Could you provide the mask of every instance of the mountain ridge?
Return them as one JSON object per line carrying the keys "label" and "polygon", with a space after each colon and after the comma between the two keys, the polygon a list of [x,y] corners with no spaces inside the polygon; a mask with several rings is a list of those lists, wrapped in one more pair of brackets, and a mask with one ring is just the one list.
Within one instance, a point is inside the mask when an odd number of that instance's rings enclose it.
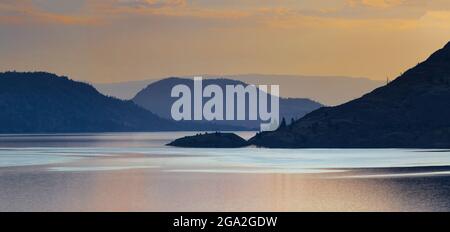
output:
{"label": "mountain ridge", "polygon": [[0,74],[0,108],[4,109],[0,113],[0,133],[59,133],[92,132],[133,132],[156,131],[205,130],[221,130],[229,128],[218,125],[198,125],[194,123],[176,123],[159,117],[151,112],[140,107],[130,100],[126,101],[102,95],[92,85],[72,80],[67,77],[45,72],[5,72]]}
{"label": "mountain ridge", "polygon": [[407,71],[387,85],[374,90],[359,98],[335,107],[325,107],[312,112],[306,115],[301,119],[286,127],[273,132],[263,132],[250,139],[250,143],[260,146],[268,147],[295,148],[426,148],[450,148],[450,86],[449,82],[450,76],[450,43],[435,52],[427,59]]}
{"label": "mountain ridge", "polygon": [[[257,74],[243,74],[241,75],[199,75],[206,79],[218,79],[223,78],[236,80],[245,82],[245,83],[258,85],[263,84],[276,84],[280,86],[281,96],[288,98],[307,98],[321,103],[325,105],[337,105],[359,97],[368,92],[384,84],[384,81],[380,81],[359,77],[331,76],[317,76],[295,75],[279,75]],[[116,97],[120,99],[131,99],[142,89],[150,84],[164,78],[114,83],[94,83],[93,85],[103,94]],[[178,76],[182,78],[192,79],[192,76]]]}
{"label": "mountain ridge", "polygon": [[[188,86],[193,91],[194,80],[190,79],[175,77],[165,78],[149,85],[138,93],[136,95],[132,100],[137,104],[165,119],[171,119],[171,106],[177,99],[171,97],[171,89],[175,86],[181,84]],[[289,120],[292,118],[297,119],[310,112],[323,106],[324,105],[306,98],[280,98],[280,118],[284,117]],[[214,84],[219,86],[225,94],[227,85],[241,85],[245,87],[249,85],[242,81],[223,78],[219,79],[206,79],[202,81],[203,88],[206,86]],[[252,129],[259,128],[262,120],[222,120],[216,121],[218,124],[245,127]],[[246,114],[248,118],[248,101],[246,100]],[[203,103],[207,102],[207,98],[203,98]],[[208,122],[206,119],[199,122]],[[223,98],[224,106],[227,104]],[[226,114],[226,109],[224,109],[224,114]]]}

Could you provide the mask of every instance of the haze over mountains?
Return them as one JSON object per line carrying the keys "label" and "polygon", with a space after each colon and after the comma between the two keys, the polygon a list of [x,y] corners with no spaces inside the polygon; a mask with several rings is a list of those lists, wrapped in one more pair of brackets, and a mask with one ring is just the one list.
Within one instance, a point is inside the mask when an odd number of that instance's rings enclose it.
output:
{"label": "haze over mountains", "polygon": [[[245,82],[245,83],[258,85],[263,84],[275,84],[280,85],[280,96],[288,98],[307,98],[329,106],[337,105],[355,99],[372,90],[385,84],[385,81],[377,81],[364,78],[359,78],[336,76],[304,76],[282,75],[273,75],[247,74],[245,75],[228,75],[224,76],[210,75],[201,75],[205,79],[230,79]],[[93,84],[100,92],[106,95],[116,97],[122,99],[132,99],[137,93],[148,85],[159,80],[157,79],[150,79],[148,80],[123,82],[119,83]],[[192,79],[192,76],[180,77]]]}
{"label": "haze over mountains", "polygon": [[[171,91],[173,87],[180,84],[188,86],[192,93],[194,90],[194,82],[192,79],[176,78],[168,78],[153,83],[149,85],[137,94],[132,100],[137,104],[163,118],[172,119],[171,112],[171,108],[173,104],[179,98],[171,98]],[[284,117],[288,120],[301,118],[306,114],[321,107],[321,104],[308,99],[298,98],[280,98],[279,100],[280,118]],[[247,120],[225,120],[215,121],[217,124],[244,127],[251,129],[259,129],[262,122],[261,120],[248,120],[249,110],[249,100],[248,99],[239,99],[239,101],[245,101],[246,113]],[[226,91],[226,86],[230,85],[234,86],[238,85],[247,86],[248,84],[240,81],[225,79],[207,79],[202,81],[203,87],[214,84],[220,87],[225,95]],[[235,108],[235,112],[237,112],[236,103],[225,102],[225,96],[223,102],[223,107],[227,104],[234,104]],[[209,100],[205,96],[202,101],[204,103]],[[226,115],[226,109],[224,109],[224,115]],[[201,122],[207,122],[205,119]]]}
{"label": "haze over mountains", "polygon": [[428,59],[406,72],[386,86],[377,89],[357,99],[336,107],[325,107],[312,112],[289,126],[281,127],[276,131],[260,133],[251,139],[250,143],[260,146],[283,148],[450,148],[450,42],[445,47],[432,54]]}
{"label": "haze over mountains", "polygon": [[[283,125],[276,131],[259,133],[248,142],[258,146],[278,148],[450,148],[450,42],[446,46],[432,54],[428,59],[409,70],[387,85],[379,88],[359,98],[335,107],[322,107],[316,102],[306,99],[280,99],[281,114],[289,120],[288,112],[301,118],[290,125]],[[199,130],[230,130],[240,128],[238,124],[221,125],[204,123],[176,122],[164,118],[172,99],[167,98],[173,85],[182,83],[191,86],[193,81],[188,79],[170,78],[153,83],[143,90],[131,102],[102,95],[91,85],[43,72],[25,73],[7,72],[0,74],[0,120],[0,133],[30,133],[144,131]],[[204,85],[215,84],[222,86],[229,84],[246,84],[239,81],[223,79],[209,79],[204,81]],[[147,109],[156,110],[154,114]],[[282,105],[290,106],[285,109]]]}
{"label": "haze over mountains", "polygon": [[93,87],[85,83],[73,81],[67,78],[44,72],[23,73],[15,72],[0,73],[0,121],[0,133],[39,133],[94,132],[171,131],[182,130],[219,130],[242,129],[234,127],[209,124],[200,124],[188,122],[178,123],[164,119],[140,107],[131,101],[126,101],[102,95]]}
{"label": "haze over mountains", "polygon": [[[188,121],[176,122],[169,116],[172,103],[175,99],[170,97],[170,90],[175,84],[184,83],[189,84],[192,80],[172,78],[160,81],[151,85],[139,93],[135,100],[138,104],[130,100],[122,100],[102,95],[95,88],[88,84],[71,80],[66,77],[61,77],[54,74],[43,72],[7,72],[0,74],[0,107],[4,110],[0,111],[0,133],[58,133],[81,132],[173,131],[192,130],[204,131],[251,130],[258,129],[260,121],[251,121],[247,120],[241,121]],[[320,104],[306,99],[281,99],[282,106],[281,110],[282,114],[290,118],[298,118],[320,107]],[[229,84],[245,84],[230,80],[222,80],[222,85]],[[207,80],[204,84],[218,83],[218,80]],[[151,111],[155,110],[156,115]]]}
{"label": "haze over mountains", "polygon": [[22,73],[11,72],[0,74],[0,106],[2,110],[0,114],[0,132],[5,133],[60,132],[81,132],[88,131],[92,132],[109,131],[136,131],[161,129],[166,131],[174,127],[170,122],[166,121],[128,101],[119,100],[114,98],[101,95],[96,89],[87,84],[70,80],[66,77],[61,77],[47,73]]}

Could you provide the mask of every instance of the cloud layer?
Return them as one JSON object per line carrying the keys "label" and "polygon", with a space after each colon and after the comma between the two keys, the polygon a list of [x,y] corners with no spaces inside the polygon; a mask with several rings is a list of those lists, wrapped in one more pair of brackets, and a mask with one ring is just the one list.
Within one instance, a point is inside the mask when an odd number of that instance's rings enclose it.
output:
{"label": "cloud layer", "polygon": [[0,5],[0,32],[2,36],[0,43],[0,70],[43,70],[52,71],[96,82],[105,82],[177,75],[260,73],[334,75],[363,76],[384,80],[388,75],[392,78],[423,59],[450,39],[450,0],[329,0],[325,1],[311,0],[227,0],[222,1],[198,0],[1,0]]}

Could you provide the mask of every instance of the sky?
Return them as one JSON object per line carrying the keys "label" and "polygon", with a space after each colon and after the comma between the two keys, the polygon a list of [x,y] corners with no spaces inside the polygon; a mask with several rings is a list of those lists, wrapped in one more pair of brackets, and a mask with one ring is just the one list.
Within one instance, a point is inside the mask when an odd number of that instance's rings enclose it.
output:
{"label": "sky", "polygon": [[199,75],[203,74],[224,75],[253,73],[266,74],[319,75],[365,77],[378,80],[393,79],[402,72],[428,57],[432,52],[444,46],[450,39],[450,1],[446,0],[249,0],[28,0],[0,0],[0,71],[14,70],[21,71],[47,71],[94,83],[116,82],[173,76]]}

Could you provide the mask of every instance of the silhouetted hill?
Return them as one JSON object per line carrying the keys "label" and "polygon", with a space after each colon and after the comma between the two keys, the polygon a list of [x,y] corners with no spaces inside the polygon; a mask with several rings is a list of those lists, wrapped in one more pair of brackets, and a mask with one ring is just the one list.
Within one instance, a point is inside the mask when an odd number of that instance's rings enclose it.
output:
{"label": "silhouetted hill", "polygon": [[[60,77],[50,73],[38,72],[28,73],[9,72],[0,74],[0,133],[33,133],[56,132],[106,132],[129,131],[156,131],[179,130],[191,130],[199,128],[198,124],[186,123],[182,124],[163,119],[129,101],[120,100],[102,95],[94,88],[87,84],[70,80],[66,77]],[[200,128],[205,130],[219,130],[225,128],[211,126]]]}
{"label": "silhouetted hill", "polygon": [[[189,87],[193,93],[193,86],[194,82],[192,79],[188,79],[172,77],[158,81],[149,85],[137,94],[133,99],[135,103],[153,112],[159,116],[167,119],[171,119],[171,106],[177,99],[170,96],[173,87],[179,84],[183,84]],[[298,98],[280,98],[280,116],[289,120],[292,118],[297,119],[312,111],[322,107],[321,104],[308,99]],[[255,121],[249,120],[234,120],[230,121],[224,120],[215,122],[219,124],[245,127],[251,129],[259,129],[261,121],[259,120]],[[240,81],[225,79],[205,79],[203,82],[203,87],[213,84],[220,86],[225,94],[225,85],[240,85],[247,86],[248,84]],[[246,112],[248,118],[248,100],[245,107],[247,107]],[[205,103],[208,99],[204,98],[203,102]],[[224,108],[224,114],[226,114],[226,110]],[[203,122],[207,122],[205,119]]]}
{"label": "silhouetted hill", "polygon": [[258,134],[250,140],[250,143],[260,146],[269,147],[302,148],[450,148],[450,42],[442,49],[434,53],[424,62],[409,70],[388,85],[377,89],[370,93],[360,98],[336,107],[324,107],[309,114],[297,121],[292,125],[282,128],[274,132],[266,132]]}
{"label": "silhouetted hill", "polygon": [[209,148],[235,148],[244,147],[248,145],[246,140],[233,133],[221,133],[217,132],[215,133],[211,133],[199,134],[192,136],[188,136],[174,140],[174,141],[168,144],[168,146],[183,147]]}
{"label": "silhouetted hill", "polygon": [[59,77],[53,74],[41,72],[27,73],[9,72],[0,74],[0,109],[0,133],[26,133],[49,132],[90,132],[113,131],[135,131],[158,130],[170,130],[174,127],[170,122],[162,119],[129,101],[124,101],[101,95],[91,86],[87,84],[70,80],[66,77]]}
{"label": "silhouetted hill", "polygon": [[[384,81],[373,80],[365,78],[350,77],[342,76],[316,76],[294,75],[275,75],[253,74],[246,74],[242,75],[228,75],[224,76],[212,75],[200,75],[207,79],[219,79],[224,78],[241,81],[250,84],[260,85],[261,84],[276,84],[280,86],[282,96],[293,98],[307,98],[321,103],[325,105],[332,106],[338,105],[360,97],[364,94],[373,90],[385,84]],[[138,81],[130,81],[114,83],[93,83],[94,87],[102,93],[106,95],[128,100],[133,98],[138,92],[150,84],[160,80],[156,78]],[[183,78],[192,79],[192,76],[180,77]]]}

